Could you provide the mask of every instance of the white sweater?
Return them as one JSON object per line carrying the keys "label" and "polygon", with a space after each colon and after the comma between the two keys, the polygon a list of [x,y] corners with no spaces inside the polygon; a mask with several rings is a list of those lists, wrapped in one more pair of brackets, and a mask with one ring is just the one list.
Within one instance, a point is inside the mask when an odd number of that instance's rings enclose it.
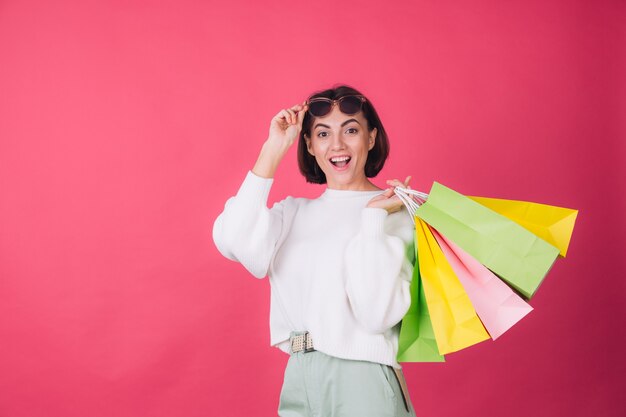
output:
{"label": "white sweater", "polygon": [[411,304],[410,287],[413,266],[406,256],[407,247],[414,238],[414,227],[406,208],[390,214],[383,208],[366,208],[367,201],[384,191],[355,191],[326,189],[317,199],[287,197],[268,209],[267,201],[273,178],[262,178],[249,170],[236,195],[228,199],[224,209],[213,224],[213,239],[219,251],[227,258],[239,262],[256,278],[269,277],[271,287],[270,322],[271,345],[289,354],[289,331],[309,330],[315,349],[335,357],[376,362],[402,368],[397,360],[399,324]]}

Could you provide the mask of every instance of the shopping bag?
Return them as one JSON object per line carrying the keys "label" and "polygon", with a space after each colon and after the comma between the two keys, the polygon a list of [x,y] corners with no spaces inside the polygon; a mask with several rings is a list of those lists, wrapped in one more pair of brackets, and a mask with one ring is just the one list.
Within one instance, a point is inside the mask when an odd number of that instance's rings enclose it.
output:
{"label": "shopping bag", "polygon": [[416,217],[415,222],[418,263],[424,289],[424,293],[436,340],[439,353],[443,355],[449,353],[457,351],[490,338],[482,324],[467,294],[441,250],[434,237],[428,225],[422,220]]}
{"label": "shopping bag", "polygon": [[515,222],[559,249],[561,257],[565,257],[570,241],[578,211],[573,209],[566,208],[531,202],[471,196],[467,197]]}
{"label": "shopping bag", "polygon": [[[435,181],[425,202],[415,210],[415,215],[460,247],[504,280],[528,299],[532,297],[559,255],[559,249],[524,228],[518,224],[475,201]],[[428,298],[428,290],[426,286],[426,295]]]}
{"label": "shopping bag", "polygon": [[439,354],[425,298],[417,261],[416,245],[413,241],[409,248],[412,252],[409,257],[414,265],[413,274],[410,288],[411,294],[411,304],[401,323],[398,341],[399,344],[397,358],[397,362],[445,362],[444,356]]}
{"label": "shopping bag", "polygon": [[507,285],[478,261],[469,255],[459,247],[431,228],[432,232],[440,247],[466,292],[479,317],[492,339],[495,340],[530,312],[533,308],[525,302]]}

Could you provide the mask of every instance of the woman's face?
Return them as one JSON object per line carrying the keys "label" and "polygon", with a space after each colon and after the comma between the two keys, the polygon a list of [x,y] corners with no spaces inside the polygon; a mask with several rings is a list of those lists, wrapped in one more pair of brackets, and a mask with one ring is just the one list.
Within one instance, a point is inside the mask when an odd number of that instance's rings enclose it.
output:
{"label": "woman's face", "polygon": [[330,113],[323,117],[314,118],[310,137],[305,136],[308,152],[315,157],[318,164],[326,176],[328,188],[343,190],[367,190],[376,189],[366,176],[364,171],[368,153],[374,147],[377,129],[368,130],[367,121],[364,117],[362,111],[354,115],[347,115],[341,112],[335,103]]}

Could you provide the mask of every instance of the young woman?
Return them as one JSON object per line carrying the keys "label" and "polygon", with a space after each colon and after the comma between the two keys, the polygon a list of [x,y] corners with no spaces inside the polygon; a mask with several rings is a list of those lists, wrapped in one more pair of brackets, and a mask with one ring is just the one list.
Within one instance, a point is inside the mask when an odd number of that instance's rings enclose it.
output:
{"label": "young woman", "polygon": [[[256,278],[268,276],[271,286],[270,322],[271,344],[289,354],[278,409],[280,417],[311,416],[415,416],[400,366],[396,360],[400,322],[412,302],[409,290],[413,268],[405,252],[415,236],[413,224],[402,202],[392,191],[395,186],[408,187],[409,177],[403,182],[388,179],[389,188],[383,190],[370,181],[382,169],[389,152],[388,137],[371,101],[354,89],[345,85],[316,93],[303,103],[281,110],[271,121],[269,135],[252,170],[248,171],[236,195],[228,199],[213,228],[213,239],[218,249],[225,257],[239,262]],[[309,183],[327,184],[322,194],[314,199],[287,197],[268,208],[267,201],[275,170],[297,137],[299,169]]]}

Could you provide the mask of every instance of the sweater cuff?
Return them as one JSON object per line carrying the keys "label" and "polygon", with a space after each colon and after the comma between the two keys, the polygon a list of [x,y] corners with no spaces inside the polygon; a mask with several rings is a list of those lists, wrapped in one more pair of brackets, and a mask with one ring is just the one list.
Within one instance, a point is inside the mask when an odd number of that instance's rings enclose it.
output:
{"label": "sweater cuff", "polygon": [[364,235],[369,236],[381,236],[384,232],[384,222],[388,215],[388,211],[382,208],[366,207],[362,209],[361,218],[362,222],[361,229]]}
{"label": "sweater cuff", "polygon": [[237,193],[237,198],[250,203],[258,203],[266,205],[269,194],[274,178],[267,178],[261,177],[255,174],[250,170],[249,170]]}

